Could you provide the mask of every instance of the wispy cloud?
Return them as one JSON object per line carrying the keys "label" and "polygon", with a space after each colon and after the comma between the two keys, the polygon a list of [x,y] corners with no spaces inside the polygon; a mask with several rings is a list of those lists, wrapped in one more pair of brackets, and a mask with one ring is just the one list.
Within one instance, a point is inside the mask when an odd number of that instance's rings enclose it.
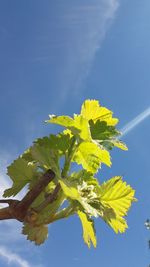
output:
{"label": "wispy cloud", "polygon": [[66,43],[63,48],[63,53],[65,57],[65,63],[61,71],[60,78],[62,91],[60,93],[60,98],[59,105],[62,101],[66,101],[69,92],[76,94],[81,94],[81,86],[83,89],[85,80],[89,73],[97,52],[101,47],[103,41],[105,37],[107,31],[112,22],[115,17],[116,12],[119,6],[119,0],[88,0],[85,4],[81,1],[74,2],[72,6],[69,5],[66,9],[64,15],[63,13],[62,25]]}
{"label": "wispy cloud", "polygon": [[21,257],[17,254],[13,253],[6,248],[2,246],[0,246],[0,256],[4,258],[6,260],[8,264],[12,263],[16,264],[21,267],[34,267],[30,265],[29,262],[28,262]]}
{"label": "wispy cloud", "polygon": [[137,116],[123,127],[120,131],[122,132],[122,136],[124,136],[134,129],[137,126],[143,121],[150,116],[150,107],[146,109]]}

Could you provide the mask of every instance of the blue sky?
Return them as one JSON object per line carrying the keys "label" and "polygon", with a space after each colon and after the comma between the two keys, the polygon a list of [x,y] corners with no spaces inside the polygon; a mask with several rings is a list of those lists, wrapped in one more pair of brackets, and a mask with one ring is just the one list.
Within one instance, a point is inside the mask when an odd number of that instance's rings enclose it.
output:
{"label": "blue sky", "polygon": [[[46,1],[34,0],[30,1],[6,0],[0,2],[0,108],[1,120],[0,143],[0,178],[1,192],[10,183],[5,174],[7,165],[28,147],[36,137],[43,136],[56,131],[55,126],[44,125],[44,120],[48,118],[48,114],[67,114],[78,113],[82,102],[88,98],[99,100],[102,105],[112,109],[116,117],[120,118],[119,128],[122,128],[139,115],[150,107],[150,77],[149,73],[150,65],[150,35],[149,31],[150,19],[149,14],[150,4],[149,0],[86,0]],[[121,267],[135,267],[147,266],[150,262],[150,254],[147,243],[150,233],[144,227],[144,222],[150,214],[150,180],[149,175],[150,119],[149,112],[143,121],[139,120],[137,125],[122,137],[129,147],[129,152],[122,152],[116,149],[112,152],[113,164],[111,169],[103,168],[101,175],[101,181],[116,175],[123,175],[127,182],[135,188],[138,202],[133,205],[128,217],[129,228],[125,234],[117,235],[100,220],[96,221],[98,244],[97,249],[88,250],[82,240],[82,230],[78,218],[74,217],[51,225],[49,231],[49,238],[43,246],[36,247],[20,235],[21,227],[17,222],[0,222],[0,266],[40,267],[57,266],[75,267],[86,266]]]}

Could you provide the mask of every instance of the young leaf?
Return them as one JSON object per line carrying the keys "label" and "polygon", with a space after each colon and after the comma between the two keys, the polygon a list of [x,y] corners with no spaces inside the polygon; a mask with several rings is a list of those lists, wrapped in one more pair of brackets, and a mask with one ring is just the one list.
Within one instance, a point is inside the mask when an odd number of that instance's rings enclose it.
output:
{"label": "young leaf", "polygon": [[34,164],[34,160],[31,153],[31,147],[28,148],[28,149],[24,151],[24,152],[20,157],[27,161],[29,165],[33,164],[32,165]]}
{"label": "young leaf", "polygon": [[102,121],[106,121],[107,123],[107,125],[112,126],[116,125],[118,123],[118,119],[116,118],[112,118],[113,112],[104,107],[102,107],[99,105],[99,101],[95,100],[86,100],[82,105],[81,111],[81,115],[89,121],[92,120],[95,122],[98,120]]}
{"label": "young leaf", "polygon": [[131,204],[135,200],[134,196],[135,192],[130,186],[125,183],[127,182],[123,182],[121,177],[117,176],[112,178],[106,182],[105,182],[99,187],[100,201],[104,208],[103,219],[113,228],[116,233],[120,232],[124,232],[127,227],[126,220],[122,217],[126,216]]}
{"label": "young leaf", "polygon": [[116,146],[116,147],[126,151],[127,150],[129,149],[127,148],[126,144],[121,141],[117,140],[115,140],[111,142],[114,144],[112,145]]}
{"label": "young leaf", "polygon": [[[74,118],[74,128],[80,129],[79,130],[79,131],[78,135],[81,139],[86,141],[90,141],[92,140],[91,137],[89,125],[87,120],[80,115],[76,115],[75,113]],[[75,134],[75,132],[73,128],[71,126],[70,130],[73,131],[71,132]]]}
{"label": "young leaf", "polygon": [[99,184],[98,179],[95,178],[92,173],[85,170],[79,170],[81,171],[74,172],[71,174],[70,179],[70,180],[72,184],[75,183],[77,185],[81,185],[84,183],[82,182],[86,182],[89,185],[99,186]]}
{"label": "young leaf", "polygon": [[72,139],[69,134],[59,133],[61,134],[55,135],[50,135],[50,147],[55,150],[58,151],[60,156],[64,155],[69,148],[72,141]]}
{"label": "young leaf", "polygon": [[111,162],[109,152],[103,149],[102,149],[94,143],[90,142],[82,142],[78,147],[78,148],[73,158],[73,162],[74,161],[78,164],[82,164],[83,168],[88,171],[92,173],[96,173],[98,171],[98,167],[99,169],[101,163],[105,163],[106,165],[110,167],[111,166]]}
{"label": "young leaf", "polygon": [[74,118],[73,118],[66,116],[57,116],[53,117],[49,120],[46,122],[51,123],[55,123],[65,127],[71,131],[73,135],[75,135],[81,138],[81,139],[90,141],[91,140],[91,136],[89,126],[88,121],[80,115],[78,115],[74,114]]}
{"label": "young leaf", "polygon": [[49,115],[50,119],[45,121],[48,123],[52,123],[60,125],[65,127],[68,128],[72,126],[73,126],[74,123],[72,118],[68,116],[61,116]]}
{"label": "young leaf", "polygon": [[34,144],[31,148],[31,152],[32,156],[34,159],[34,161],[38,163],[41,168],[42,166],[45,170],[49,169],[51,169],[55,172],[56,176],[60,176],[59,161],[58,163],[59,155],[59,150],[52,149],[51,146],[51,141],[48,137],[44,137],[44,138],[37,139]]}
{"label": "young leaf", "polygon": [[35,166],[33,165],[28,164],[28,162],[24,159],[20,157],[14,161],[7,169],[7,174],[9,175],[13,182],[13,184],[11,188],[5,190],[3,196],[6,197],[14,196],[22,190],[27,183],[29,183],[35,174]]}
{"label": "young leaf", "polygon": [[92,135],[92,139],[97,140],[108,140],[115,137],[115,136],[119,135],[119,133],[115,128],[114,126],[109,126],[106,121],[102,121],[98,120],[94,123],[94,122],[92,119],[90,122],[89,120],[91,135]]}
{"label": "young leaf", "polygon": [[35,227],[26,223],[25,223],[23,227],[22,232],[25,235],[27,235],[27,239],[31,241],[35,242],[36,245],[40,245],[40,244],[44,243],[44,242],[48,237],[48,227],[45,225],[35,226]]}
{"label": "young leaf", "polygon": [[90,249],[91,243],[92,243],[95,248],[97,244],[97,243],[95,231],[94,225],[94,221],[88,217],[87,216],[85,213],[79,210],[77,213],[81,221],[83,229],[83,237],[84,241],[88,246]]}
{"label": "young leaf", "polygon": [[121,141],[120,141],[117,139],[110,139],[108,140],[104,140],[100,142],[100,146],[101,144],[105,149],[110,150],[112,150],[112,148],[116,147],[121,149],[125,151],[129,150],[128,149],[126,145],[126,144]]}
{"label": "young leaf", "polygon": [[65,181],[60,180],[59,182],[60,182],[61,187],[63,191],[66,196],[67,197],[73,200],[78,200],[79,202],[80,196],[80,195],[77,189],[78,188],[76,188],[72,186],[68,183]]}

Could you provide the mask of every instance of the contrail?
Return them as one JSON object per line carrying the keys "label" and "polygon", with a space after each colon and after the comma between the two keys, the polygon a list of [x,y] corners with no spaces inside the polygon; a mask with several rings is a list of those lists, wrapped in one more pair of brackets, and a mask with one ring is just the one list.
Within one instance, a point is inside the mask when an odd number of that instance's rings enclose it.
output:
{"label": "contrail", "polygon": [[122,134],[121,135],[121,136],[125,136],[127,134],[137,126],[148,117],[150,116],[150,107],[148,108],[137,116],[132,120],[128,123],[120,130]]}
{"label": "contrail", "polygon": [[16,264],[21,267],[31,267],[31,266],[27,261],[23,259],[17,254],[10,252],[7,248],[0,246],[0,256],[7,260],[8,264],[13,263],[16,265]]}
{"label": "contrail", "polygon": [[82,94],[81,87],[84,88],[84,84],[90,72],[93,63],[97,53],[101,47],[102,43],[111,24],[115,18],[116,13],[119,7],[121,1],[117,0],[87,0],[85,1],[74,1],[72,6],[68,5],[63,16],[65,19],[61,21],[63,26],[67,33],[67,45],[64,45],[63,52],[65,56],[66,60],[65,66],[61,70],[61,77],[63,77],[61,84],[62,89],[58,96],[57,103],[55,103],[54,108],[56,111],[56,104],[59,109],[61,109],[60,105],[64,104],[68,100],[68,96],[70,92],[70,90],[74,92],[76,96],[80,97]]}

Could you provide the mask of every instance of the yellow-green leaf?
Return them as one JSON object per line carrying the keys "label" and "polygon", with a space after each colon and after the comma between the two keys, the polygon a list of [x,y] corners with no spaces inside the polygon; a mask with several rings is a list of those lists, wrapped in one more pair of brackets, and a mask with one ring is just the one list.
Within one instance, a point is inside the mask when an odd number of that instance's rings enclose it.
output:
{"label": "yellow-green leaf", "polygon": [[94,143],[90,142],[82,142],[78,147],[78,148],[74,156],[73,161],[74,161],[78,164],[82,164],[83,168],[92,173],[96,173],[102,162],[108,166],[112,166],[111,165],[110,155],[109,152],[103,149],[102,149]]}
{"label": "yellow-green leaf", "polygon": [[29,164],[24,158],[18,157],[9,167],[8,165],[7,172],[8,170],[7,174],[9,175],[13,182],[13,184],[11,188],[5,190],[3,196],[6,197],[14,196],[22,190],[26,184],[30,182],[35,175],[35,166],[31,164]]}
{"label": "yellow-green leaf", "polygon": [[80,199],[80,195],[78,191],[75,187],[67,185],[67,183],[61,180],[59,180],[61,186],[63,191],[64,191],[64,194],[68,197],[74,200],[78,200]]}
{"label": "yellow-green leaf", "polygon": [[[74,118],[74,127],[78,129],[79,129],[80,133],[80,135],[79,133],[81,139],[89,141],[91,140],[90,128],[88,122],[83,116],[79,115],[76,115],[75,113]],[[72,131],[73,133],[73,130],[70,126],[70,128]]]}
{"label": "yellow-green leaf", "polygon": [[112,126],[116,125],[118,123],[118,119],[116,118],[112,118],[113,112],[106,108],[100,106],[99,101],[95,100],[86,100],[83,104],[81,110],[81,115],[89,121],[89,120],[93,120],[95,123],[98,120],[107,122],[107,125]]}
{"label": "yellow-green leaf", "polygon": [[80,136],[81,139],[86,140],[91,140],[91,136],[89,126],[88,121],[80,115],[78,115],[74,114],[74,118],[68,117],[70,116],[50,116],[50,120],[46,121],[49,123],[55,123],[65,127],[71,131],[74,135],[76,135]]}
{"label": "yellow-green leaf", "polygon": [[123,150],[127,151],[128,149],[126,145],[126,144],[121,141],[117,140],[113,141],[112,140],[113,145]]}
{"label": "yellow-green leaf", "polygon": [[113,228],[116,233],[121,232],[121,233],[125,231],[127,227],[127,223],[123,217],[126,216],[131,204],[135,200],[134,196],[135,192],[131,187],[124,182],[122,181],[122,177],[118,176],[112,178],[108,181],[103,183],[100,187],[99,194],[100,192],[100,201],[101,203],[104,207],[103,219]]}
{"label": "yellow-green leaf", "polygon": [[67,128],[71,126],[73,126],[73,119],[71,117],[67,116],[61,116],[49,115],[49,117],[50,119],[45,122],[50,123],[52,123],[57,124],[63,126]]}
{"label": "yellow-green leaf", "polygon": [[[53,137],[51,135],[49,139],[49,137],[40,138],[35,141],[33,146],[30,148],[32,157],[33,157],[34,161],[38,163],[38,164],[46,169],[51,169],[55,172],[56,176],[60,176],[59,159],[60,149],[52,145],[55,141],[51,138]],[[57,141],[57,138],[56,139]],[[59,145],[59,142],[58,143]]]}
{"label": "yellow-green leaf", "polygon": [[26,223],[25,223],[23,227],[22,233],[25,235],[27,235],[27,239],[31,241],[35,242],[36,245],[40,245],[41,244],[47,239],[48,235],[48,227],[46,225],[42,225],[34,227],[33,226]]}
{"label": "yellow-green leaf", "polygon": [[91,243],[92,243],[95,248],[97,245],[96,235],[95,233],[94,224],[93,220],[89,219],[85,213],[81,211],[78,211],[78,215],[81,221],[83,229],[83,237],[84,241],[88,246],[90,249]]}

